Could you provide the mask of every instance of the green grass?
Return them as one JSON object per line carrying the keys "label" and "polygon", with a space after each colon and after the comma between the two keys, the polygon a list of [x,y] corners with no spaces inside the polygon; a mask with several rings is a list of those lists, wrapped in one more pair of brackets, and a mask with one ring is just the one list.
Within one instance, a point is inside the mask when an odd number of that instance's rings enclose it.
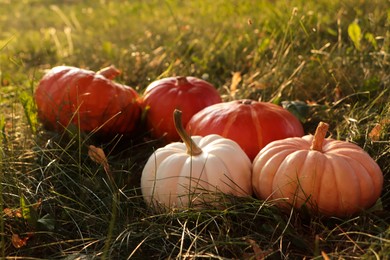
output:
{"label": "green grass", "polygon": [[[390,144],[389,140],[390,100],[390,5],[388,1],[300,1],[236,1],[232,0],[174,1],[167,0],[127,1],[78,1],[32,0],[14,1],[0,0],[0,108],[0,163],[1,209],[21,209],[22,217],[3,215],[0,222],[1,244],[0,257],[31,259],[84,259],[175,258],[256,259],[255,251],[259,249],[270,259],[323,259],[322,252],[334,259],[383,259],[390,254]],[[204,78],[216,86],[226,101],[232,99],[229,89],[233,72],[240,72],[242,77],[235,98],[252,98],[287,105],[301,117],[306,133],[312,133],[320,120],[330,123],[333,138],[354,142],[365,149],[379,164],[386,177],[380,206],[349,219],[327,218],[300,210],[282,212],[269,201],[221,195],[221,202],[226,209],[222,210],[208,206],[201,210],[175,211],[159,215],[146,207],[140,194],[139,181],[143,165],[159,143],[145,135],[129,140],[114,140],[110,143],[98,144],[93,137],[75,134],[61,135],[44,130],[37,119],[33,96],[34,89],[45,70],[63,64],[97,70],[112,63],[123,71],[118,81],[134,87],[141,93],[149,83],[161,77],[177,75],[191,75]],[[110,180],[103,168],[88,158],[87,148],[89,144],[101,145],[105,149],[114,178]],[[31,236],[23,246],[16,248],[11,243],[12,233],[24,238],[30,231]],[[381,124],[383,129],[379,140],[372,140],[368,135],[376,124]],[[305,101],[303,108],[290,101]]]}

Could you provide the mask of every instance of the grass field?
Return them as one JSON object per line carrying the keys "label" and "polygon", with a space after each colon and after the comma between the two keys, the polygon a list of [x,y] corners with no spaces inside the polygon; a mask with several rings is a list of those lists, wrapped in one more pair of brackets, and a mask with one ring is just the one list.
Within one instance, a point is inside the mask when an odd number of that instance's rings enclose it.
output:
{"label": "grass field", "polygon": [[[390,42],[390,0],[322,0],[318,1],[224,0],[175,1],[171,0],[136,0],[132,1],[108,0],[17,0],[0,0],[0,141],[0,202],[2,214],[0,221],[1,246],[0,257],[7,259],[165,259],[170,258],[189,259],[198,258],[221,259],[385,259],[390,255]],[[330,133],[333,138],[353,142],[362,147],[381,166],[385,179],[381,198],[373,208],[348,219],[329,218],[299,210],[286,213],[275,207],[273,201],[262,201],[255,198],[237,198],[222,194],[225,209],[211,207],[157,214],[145,205],[139,189],[141,171],[146,161],[159,143],[144,133],[130,139],[117,139],[107,143],[100,143],[91,136],[53,133],[44,129],[38,119],[33,94],[40,79],[47,69],[63,64],[94,70],[113,64],[123,71],[116,81],[134,87],[140,94],[154,80],[168,76],[189,75],[205,79],[216,86],[224,100],[250,98],[287,106],[301,118],[306,134],[313,133],[318,122],[323,121],[330,123]],[[115,179],[108,178],[102,166],[92,161],[87,152],[88,144],[101,146],[106,154]],[[234,97],[230,88],[234,73],[240,73],[241,79]],[[292,101],[301,101],[302,107],[294,106]]]}

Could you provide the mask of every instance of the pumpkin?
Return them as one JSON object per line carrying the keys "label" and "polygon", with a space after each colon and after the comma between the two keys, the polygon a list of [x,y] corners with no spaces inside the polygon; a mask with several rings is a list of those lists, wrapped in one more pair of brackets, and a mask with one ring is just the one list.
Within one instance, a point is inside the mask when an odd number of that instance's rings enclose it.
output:
{"label": "pumpkin", "polygon": [[180,109],[183,113],[183,117],[182,121],[185,126],[190,118],[197,112],[206,107],[222,101],[220,95],[213,85],[203,80],[193,77],[187,76],[189,77],[171,77],[165,78],[152,82],[145,90],[143,96],[143,107],[146,112],[146,124],[151,133],[154,138],[159,138],[163,137],[163,141],[167,143],[181,140],[175,128],[172,116],[175,109]]}
{"label": "pumpkin", "polygon": [[46,128],[52,130],[60,131],[72,124],[80,128],[81,131],[88,132],[96,131],[103,136],[109,136],[117,134],[130,134],[135,128],[141,113],[141,109],[138,100],[138,93],[132,88],[112,81],[120,72],[115,67],[111,66],[96,73],[92,71],[69,66],[57,66],[48,71],[40,81],[34,95],[38,111],[38,116]]}
{"label": "pumpkin", "polygon": [[178,132],[184,142],[174,142],[158,149],[150,156],[142,172],[141,179],[141,188],[144,199],[149,205],[162,206],[162,208],[183,208],[193,206],[199,206],[206,201],[215,201],[216,195],[222,193],[231,194],[237,196],[248,196],[252,195],[251,176],[252,163],[238,144],[231,140],[222,137],[218,135],[209,135],[205,137],[196,136],[190,137],[185,131],[181,119],[181,111],[175,109],[175,121]]}
{"label": "pumpkin", "polygon": [[344,217],[351,216],[372,206],[380,196],[383,184],[383,175],[380,168],[372,158],[361,148],[355,144],[330,138],[324,139],[328,129],[328,124],[322,122],[318,126],[314,135],[307,135],[300,138],[289,138],[272,142],[261,150],[253,162],[253,177],[252,182],[255,194],[260,198],[265,200],[274,199],[283,201],[277,204],[283,208],[300,208],[304,205],[310,210],[327,216]]}
{"label": "pumpkin", "polygon": [[232,139],[237,142],[252,160],[265,145],[273,141],[290,137],[299,137],[304,135],[303,128],[299,120],[293,114],[281,107],[271,103],[254,101],[255,100],[243,99],[212,105],[196,113],[187,124],[186,129],[191,135],[198,135],[205,136],[211,134],[218,134],[226,138]]}

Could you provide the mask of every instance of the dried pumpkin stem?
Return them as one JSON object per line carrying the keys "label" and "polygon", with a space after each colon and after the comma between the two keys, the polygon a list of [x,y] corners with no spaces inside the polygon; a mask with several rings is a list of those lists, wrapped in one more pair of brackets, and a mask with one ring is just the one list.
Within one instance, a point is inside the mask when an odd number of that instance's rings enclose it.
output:
{"label": "dried pumpkin stem", "polygon": [[121,72],[121,71],[117,69],[114,65],[111,65],[111,66],[104,68],[98,71],[97,74],[99,74],[103,76],[108,79],[112,80],[113,79],[122,73]]}
{"label": "dried pumpkin stem", "polygon": [[323,143],[325,139],[325,137],[329,128],[329,124],[322,122],[320,122],[316,129],[315,133],[313,137],[312,143],[310,149],[313,150],[322,151]]}
{"label": "dried pumpkin stem", "polygon": [[174,114],[174,121],[176,130],[182,140],[185,144],[187,148],[187,153],[192,156],[201,154],[202,152],[201,148],[195,143],[185,130],[182,121],[182,111],[175,109]]}
{"label": "dried pumpkin stem", "polygon": [[185,76],[177,76],[176,79],[176,85],[178,86],[186,84],[189,84],[189,82]]}

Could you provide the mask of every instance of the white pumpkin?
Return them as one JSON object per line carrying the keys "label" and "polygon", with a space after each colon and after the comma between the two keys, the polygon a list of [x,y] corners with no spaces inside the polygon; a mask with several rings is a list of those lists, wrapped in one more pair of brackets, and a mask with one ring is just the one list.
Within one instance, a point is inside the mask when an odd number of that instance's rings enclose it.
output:
{"label": "white pumpkin", "polygon": [[189,137],[187,133],[185,132],[181,122],[181,111],[176,110],[174,113],[176,128],[184,143],[178,142],[174,142],[156,150],[150,157],[143,170],[141,178],[141,188],[144,199],[149,204],[155,204],[164,206],[170,208],[183,208],[198,205],[202,202],[213,200],[213,196],[221,192],[238,196],[250,196],[252,192],[251,175],[252,167],[250,159],[237,143],[233,141],[214,134],[203,137],[197,136]]}

